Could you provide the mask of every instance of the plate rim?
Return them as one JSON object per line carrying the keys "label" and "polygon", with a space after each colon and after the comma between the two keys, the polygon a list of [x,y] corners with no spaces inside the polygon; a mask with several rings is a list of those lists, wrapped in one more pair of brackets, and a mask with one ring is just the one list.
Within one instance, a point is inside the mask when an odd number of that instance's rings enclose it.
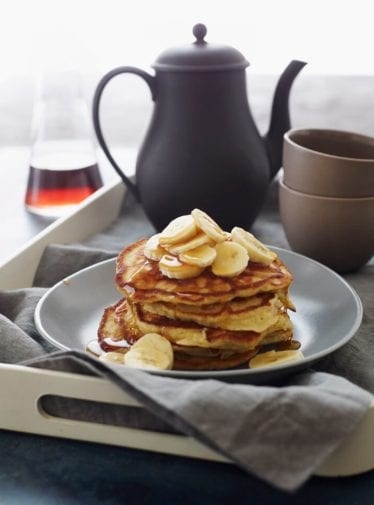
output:
{"label": "plate rim", "polygon": [[[331,346],[308,357],[305,357],[301,360],[282,363],[261,368],[252,369],[248,368],[244,369],[210,370],[203,371],[203,370],[194,371],[188,370],[143,370],[149,373],[169,377],[188,379],[196,378],[215,379],[221,379],[237,377],[240,378],[249,376],[264,377],[274,372],[289,371],[302,367],[307,368],[305,365],[311,364],[334,352],[345,345],[357,332],[361,325],[363,316],[363,308],[361,300],[357,292],[343,277],[333,270],[325,265],[315,260],[304,255],[291,250],[275,246],[268,245],[268,247],[276,252],[297,257],[302,260],[313,264],[339,280],[342,284],[350,293],[355,303],[355,307],[357,311],[357,315],[353,325],[349,332],[341,339]],[[79,270],[61,280],[47,290],[40,299],[37,304],[34,313],[34,321],[37,330],[44,339],[51,343],[60,350],[71,351],[71,348],[59,342],[44,329],[41,319],[41,312],[46,299],[63,284],[66,284],[69,280],[81,275],[90,270],[94,270],[110,263],[115,263],[117,255]],[[110,365],[123,370],[123,365]]]}

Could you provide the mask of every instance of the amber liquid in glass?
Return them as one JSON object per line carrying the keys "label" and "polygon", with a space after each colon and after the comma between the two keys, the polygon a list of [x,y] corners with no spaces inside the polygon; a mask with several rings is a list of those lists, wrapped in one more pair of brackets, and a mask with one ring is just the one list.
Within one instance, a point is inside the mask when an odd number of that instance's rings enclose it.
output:
{"label": "amber liquid in glass", "polygon": [[[77,156],[73,153],[61,154],[60,152],[58,156],[49,155],[37,160],[30,165],[29,174],[25,199],[25,204],[28,210],[37,214],[52,217],[60,217],[76,207],[80,202],[93,193],[103,185],[98,166],[94,159],[87,157]],[[72,168],[74,162],[77,166]]]}

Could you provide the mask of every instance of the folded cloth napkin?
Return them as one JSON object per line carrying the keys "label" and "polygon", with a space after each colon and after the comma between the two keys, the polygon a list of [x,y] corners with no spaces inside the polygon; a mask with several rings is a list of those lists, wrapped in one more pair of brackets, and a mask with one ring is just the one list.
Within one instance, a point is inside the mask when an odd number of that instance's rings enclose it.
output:
{"label": "folded cloth napkin", "polygon": [[[373,332],[374,328],[373,299],[373,264],[368,265],[362,272],[350,277],[363,301],[365,316],[361,330],[350,343],[329,358],[322,360],[317,366],[325,372],[308,371],[289,378],[277,387],[231,384],[215,380],[185,380],[162,377],[137,370],[114,367],[92,358],[84,352],[57,352],[39,336],[33,324],[33,314],[36,303],[47,287],[79,269],[117,254],[120,248],[142,236],[148,235],[154,231],[140,210],[130,199],[126,199],[125,212],[115,225],[83,244],[48,247],[43,255],[35,280],[35,288],[0,292],[0,362],[23,363],[36,367],[99,375],[108,379],[140,401],[148,411],[147,423],[151,425],[153,415],[155,430],[165,425],[184,434],[194,437],[226,456],[240,467],[279,488],[288,491],[296,490],[338,445],[352,432],[365,413],[374,393],[373,361],[374,353]],[[271,204],[256,223],[254,232],[265,242],[285,246],[278,215]],[[86,414],[87,405],[82,404],[81,409]],[[330,371],[343,376],[332,375]]]}
{"label": "folded cloth napkin", "polygon": [[109,366],[83,352],[70,351],[54,353],[25,363],[32,366],[64,371],[92,373],[108,379],[135,398],[155,415],[182,433],[194,437],[224,455],[245,470],[283,490],[292,491],[298,488],[339,444],[350,434],[365,412],[372,398],[371,394],[340,377],[320,372],[307,372],[298,375],[282,387],[255,386],[243,384],[230,384],[216,380],[188,380],[163,377],[119,366]]}

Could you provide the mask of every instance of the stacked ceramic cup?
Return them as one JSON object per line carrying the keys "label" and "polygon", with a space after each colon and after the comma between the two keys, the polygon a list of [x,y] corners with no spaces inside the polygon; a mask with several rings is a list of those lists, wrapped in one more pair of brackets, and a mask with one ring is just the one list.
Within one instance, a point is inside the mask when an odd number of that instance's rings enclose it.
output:
{"label": "stacked ceramic cup", "polygon": [[280,181],[280,213],[286,236],[291,247],[295,251],[316,259],[340,273],[355,271],[367,263],[374,253],[374,138],[349,132],[321,129],[293,129],[285,134],[283,153],[283,177]]}

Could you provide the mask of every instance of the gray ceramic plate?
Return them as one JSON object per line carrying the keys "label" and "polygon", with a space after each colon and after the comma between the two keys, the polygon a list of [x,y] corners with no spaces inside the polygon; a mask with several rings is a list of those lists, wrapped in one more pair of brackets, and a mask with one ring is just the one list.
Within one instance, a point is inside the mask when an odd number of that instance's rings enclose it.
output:
{"label": "gray ceramic plate", "polygon": [[[305,357],[303,360],[259,369],[244,368],[221,371],[162,371],[157,373],[174,377],[193,378],[220,378],[225,380],[266,383],[306,367],[339,348],[351,339],[358,329],[362,318],[362,306],[359,298],[353,289],[336,273],[315,261],[290,251],[273,248],[279,255],[294,275],[294,282],[289,292],[298,312],[289,314],[294,325],[294,338],[302,343],[301,349]],[[36,307],[35,316],[36,327],[42,336],[60,349],[68,350],[72,349],[85,350],[87,343],[96,338],[97,330],[104,308],[118,301],[120,297],[114,286],[115,259],[110,259],[80,271],[52,287],[41,299]]]}

